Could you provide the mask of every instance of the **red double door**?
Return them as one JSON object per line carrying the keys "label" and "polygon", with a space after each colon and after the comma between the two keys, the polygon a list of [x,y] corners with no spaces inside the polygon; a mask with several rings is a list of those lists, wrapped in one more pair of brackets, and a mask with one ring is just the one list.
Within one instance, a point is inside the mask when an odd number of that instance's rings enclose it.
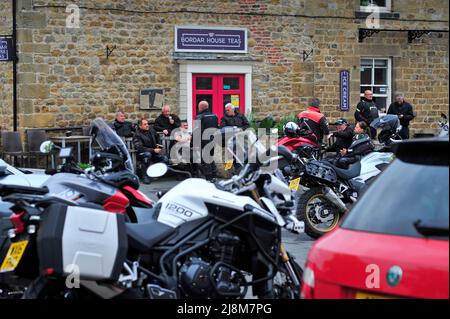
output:
{"label": "red double door", "polygon": [[217,115],[220,121],[225,112],[224,109],[226,104],[231,103],[236,106],[239,106],[239,110],[241,114],[245,114],[245,79],[244,74],[193,74],[192,83],[193,87],[192,91],[193,97],[192,96],[193,106],[192,104],[193,119],[195,119],[198,109],[198,105],[200,101],[204,100],[209,103],[209,110]]}

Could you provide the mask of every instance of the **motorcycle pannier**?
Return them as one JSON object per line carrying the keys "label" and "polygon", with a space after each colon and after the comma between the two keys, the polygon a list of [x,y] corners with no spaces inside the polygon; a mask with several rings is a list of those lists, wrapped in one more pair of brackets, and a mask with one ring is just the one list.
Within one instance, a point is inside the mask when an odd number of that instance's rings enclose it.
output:
{"label": "motorcycle pannier", "polygon": [[120,214],[116,214],[97,209],[75,206],[68,206],[60,204],[55,204],[48,207],[42,216],[43,221],[40,227],[37,239],[40,271],[52,269],[54,273],[61,275],[79,275],[79,279],[98,280],[117,280],[126,257],[127,247],[127,240],[124,216]]}

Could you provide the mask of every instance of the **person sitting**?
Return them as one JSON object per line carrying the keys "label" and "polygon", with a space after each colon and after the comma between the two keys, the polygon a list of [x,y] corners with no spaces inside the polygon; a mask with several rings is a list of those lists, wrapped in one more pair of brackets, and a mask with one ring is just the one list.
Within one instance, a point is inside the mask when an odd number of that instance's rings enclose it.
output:
{"label": "person sitting", "polygon": [[328,152],[333,152],[338,153],[342,149],[348,149],[352,143],[354,135],[354,130],[352,126],[350,126],[347,120],[343,118],[339,118],[336,122],[331,125],[337,125],[336,132],[331,133],[336,139],[334,143],[325,150]]}
{"label": "person sitting", "polygon": [[243,115],[236,111],[239,108],[235,107],[232,103],[227,103],[225,106],[225,115],[222,117],[220,127],[221,128],[229,126],[233,127],[237,127],[243,130],[245,130],[250,127],[250,125],[248,119]]}
{"label": "person sitting", "polygon": [[191,162],[191,146],[192,136],[188,129],[188,122],[185,120],[181,121],[181,125],[178,129],[174,130],[174,136],[176,143],[171,150],[171,158],[178,162],[189,163]]}
{"label": "person sitting", "polygon": [[115,119],[110,125],[111,128],[116,132],[118,136],[125,138],[128,138],[133,136],[135,130],[132,123],[128,121],[125,121],[126,117],[125,113],[122,111],[118,111],[116,114]]}
{"label": "person sitting", "polygon": [[155,121],[154,128],[157,132],[161,132],[166,136],[170,136],[172,131],[173,130],[181,126],[181,121],[177,115],[171,113],[171,109],[169,105],[164,105],[162,109],[162,113],[157,117]]}
{"label": "person sitting", "polygon": [[150,184],[150,179],[146,174],[146,170],[151,164],[159,162],[163,162],[168,163],[167,157],[162,155],[163,148],[162,147],[159,136],[156,132],[155,129],[150,127],[148,120],[142,118],[139,122],[139,126],[133,138],[133,143],[136,149],[137,153],[137,158],[140,163],[140,170],[139,174],[145,184]]}
{"label": "person sitting", "polygon": [[360,160],[362,156],[366,155],[374,150],[374,146],[368,133],[368,125],[363,121],[359,121],[356,125],[354,129],[354,134],[353,141],[349,148],[344,148],[340,150],[340,157],[339,155],[334,164],[338,167],[342,168],[347,169],[349,165],[354,163]]}

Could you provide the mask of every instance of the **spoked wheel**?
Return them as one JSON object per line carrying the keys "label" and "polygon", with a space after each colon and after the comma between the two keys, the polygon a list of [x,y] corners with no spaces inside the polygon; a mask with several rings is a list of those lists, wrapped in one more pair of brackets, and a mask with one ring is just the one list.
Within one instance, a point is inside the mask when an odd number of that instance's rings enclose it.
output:
{"label": "spoked wheel", "polygon": [[305,232],[313,238],[318,238],[336,228],[341,218],[341,216],[337,208],[324,196],[320,187],[313,187],[300,196],[297,208],[297,218],[301,221],[305,221]]}

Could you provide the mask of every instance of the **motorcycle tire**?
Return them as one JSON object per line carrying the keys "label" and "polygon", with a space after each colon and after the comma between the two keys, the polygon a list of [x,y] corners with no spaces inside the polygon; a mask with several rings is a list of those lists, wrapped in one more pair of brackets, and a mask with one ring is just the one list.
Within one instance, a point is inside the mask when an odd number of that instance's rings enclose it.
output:
{"label": "motorcycle tire", "polygon": [[[321,187],[312,187],[299,196],[298,200],[297,209],[297,217],[299,221],[304,221],[305,225],[305,233],[311,237],[316,239],[336,228],[339,223],[341,219],[341,215],[338,210],[329,200],[325,198]],[[313,199],[320,199],[323,205],[327,205],[327,209],[331,209],[333,216],[333,220],[330,226],[322,230],[316,227],[314,223],[308,213],[308,207]]]}
{"label": "motorcycle tire", "polygon": [[[303,276],[303,270],[301,266],[290,256],[290,263],[294,270],[300,282],[300,289],[297,289],[290,280],[287,280],[288,276],[287,270],[284,264],[279,266],[279,272],[275,275],[274,280],[274,286],[273,290],[270,295],[260,297],[260,299],[300,299],[300,292],[302,284]],[[281,282],[279,281],[282,277]]]}

